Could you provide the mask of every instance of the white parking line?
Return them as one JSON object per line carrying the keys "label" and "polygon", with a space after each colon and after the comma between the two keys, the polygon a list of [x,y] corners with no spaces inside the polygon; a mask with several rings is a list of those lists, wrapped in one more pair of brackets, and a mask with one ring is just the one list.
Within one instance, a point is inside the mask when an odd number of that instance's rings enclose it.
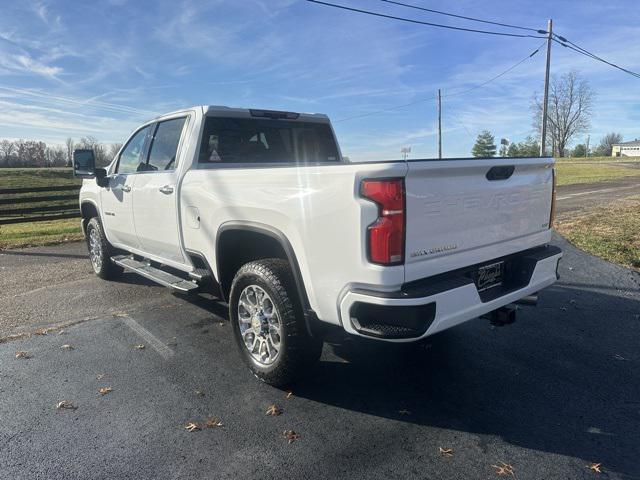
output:
{"label": "white parking line", "polygon": [[562,200],[573,197],[596,193],[602,193],[606,192],[626,190],[626,189],[639,188],[636,186],[630,186],[626,187],[622,187],[605,189],[595,190],[584,192],[575,193],[563,196],[557,197],[557,200]]}
{"label": "white parking line", "polygon": [[159,339],[149,331],[143,327],[131,317],[127,316],[128,317],[122,317],[123,322],[136,333],[139,335],[155,350],[166,360],[175,355],[175,352]]}

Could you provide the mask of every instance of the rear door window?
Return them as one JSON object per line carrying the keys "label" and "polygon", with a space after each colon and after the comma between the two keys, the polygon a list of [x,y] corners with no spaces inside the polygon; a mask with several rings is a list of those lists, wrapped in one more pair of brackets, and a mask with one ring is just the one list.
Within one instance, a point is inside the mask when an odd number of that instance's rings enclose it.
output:
{"label": "rear door window", "polygon": [[312,163],[339,162],[338,149],[332,132],[328,124],[311,122],[264,119],[230,118],[208,117],[205,122],[199,157],[200,164],[223,163]]}

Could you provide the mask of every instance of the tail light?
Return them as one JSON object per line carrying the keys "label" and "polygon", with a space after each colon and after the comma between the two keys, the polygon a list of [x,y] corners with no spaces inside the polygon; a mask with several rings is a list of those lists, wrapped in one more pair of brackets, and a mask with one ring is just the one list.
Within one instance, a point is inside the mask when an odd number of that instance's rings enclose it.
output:
{"label": "tail light", "polygon": [[367,239],[369,262],[385,265],[395,265],[403,263],[404,259],[405,229],[405,196],[404,179],[399,178],[391,179],[367,179],[362,181],[360,193],[362,197],[376,203],[378,207],[378,218],[374,223],[368,226]]}
{"label": "tail light", "polygon": [[556,214],[556,176],[555,167],[552,170],[552,192],[551,209],[549,223],[549,227],[550,229],[554,227],[555,220]]}

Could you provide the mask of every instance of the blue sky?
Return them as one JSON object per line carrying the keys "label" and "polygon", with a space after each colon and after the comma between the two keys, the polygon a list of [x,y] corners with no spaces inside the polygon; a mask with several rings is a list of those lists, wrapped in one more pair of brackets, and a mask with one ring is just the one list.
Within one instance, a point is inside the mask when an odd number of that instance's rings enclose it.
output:
{"label": "blue sky", "polygon": [[[104,142],[121,142],[135,126],[158,114],[196,104],[210,104],[326,113],[332,118],[344,154],[356,160],[399,158],[401,146],[412,146],[412,158],[436,156],[437,151],[435,99],[380,114],[344,121],[339,120],[434,96],[438,88],[443,89],[443,156],[468,156],[476,134],[485,127],[499,137],[519,141],[531,132],[531,96],[543,88],[544,51],[498,80],[468,94],[446,98],[447,94],[473,87],[504,70],[536,49],[543,40],[497,37],[431,28],[351,13],[296,0],[195,0],[3,1],[0,23],[0,138],[31,138],[62,144],[65,138],[92,135]],[[605,58],[640,72],[640,12],[635,1],[471,1],[403,0],[409,3],[460,14],[545,29],[548,18],[553,18],[555,31]],[[619,131],[627,141],[640,136],[640,80],[555,45],[553,49],[552,74],[560,75],[574,69],[587,78],[597,93],[591,130],[592,142],[608,131]],[[440,23],[478,28],[492,27],[406,9],[374,0],[333,0],[341,4]]]}

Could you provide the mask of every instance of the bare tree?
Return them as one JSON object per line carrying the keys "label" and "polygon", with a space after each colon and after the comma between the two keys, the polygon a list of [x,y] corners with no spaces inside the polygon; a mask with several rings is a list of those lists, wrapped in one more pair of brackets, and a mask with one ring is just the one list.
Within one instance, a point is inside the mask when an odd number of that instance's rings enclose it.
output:
{"label": "bare tree", "polygon": [[612,150],[612,145],[622,143],[623,139],[622,135],[618,133],[613,132],[607,134],[601,139],[599,144],[595,151],[596,155],[601,156],[611,156]]}
{"label": "bare tree", "polygon": [[65,143],[66,147],[66,152],[67,156],[66,160],[67,162],[67,166],[72,166],[73,158],[73,153],[75,145],[73,139],[69,137],[70,138],[67,138]]}
{"label": "bare tree", "polygon": [[14,142],[5,139],[0,142],[0,166],[10,166],[12,163],[14,153],[16,149]]}
{"label": "bare tree", "polygon": [[46,155],[47,165],[51,167],[64,167],[67,163],[67,152],[64,146],[57,145],[56,146],[48,147],[46,149]]}
{"label": "bare tree", "polygon": [[[554,153],[561,157],[565,156],[568,147],[574,137],[588,130],[590,123],[594,94],[587,80],[583,78],[576,72],[571,72],[560,77],[553,77],[549,85],[549,102],[547,116],[547,128],[551,140],[547,142],[554,146]],[[532,106],[532,110],[534,114],[534,127],[538,133],[541,125],[542,107],[542,101],[536,94]]]}
{"label": "bare tree", "polygon": [[91,136],[81,138],[78,145],[82,148],[87,149],[91,149],[94,151],[96,166],[102,167],[108,165],[111,159],[109,158],[108,153],[104,145],[99,142],[95,137]]}
{"label": "bare tree", "polygon": [[108,155],[110,159],[111,159],[115,158],[119,151],[122,147],[123,143],[114,143],[110,145],[109,149],[109,153]]}

